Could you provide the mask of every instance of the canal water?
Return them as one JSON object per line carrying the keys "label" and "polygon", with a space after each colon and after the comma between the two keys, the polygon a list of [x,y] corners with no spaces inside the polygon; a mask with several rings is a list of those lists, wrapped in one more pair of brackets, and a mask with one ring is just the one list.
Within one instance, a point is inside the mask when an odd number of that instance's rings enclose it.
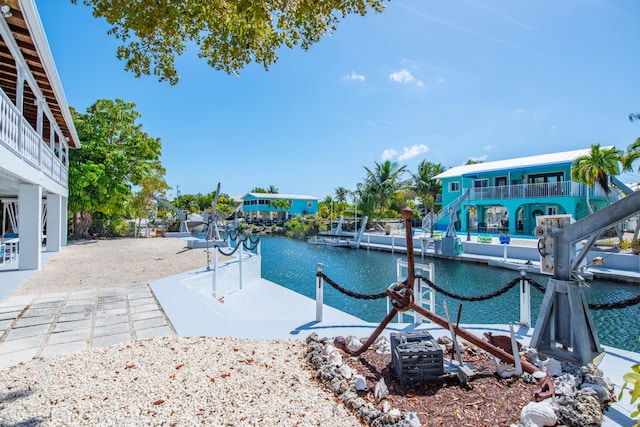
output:
{"label": "canal water", "polygon": [[[396,281],[396,260],[406,258],[403,254],[363,249],[353,249],[322,246],[280,237],[262,237],[262,277],[314,299],[315,291],[317,264],[324,263],[323,273],[345,288],[358,293],[369,294],[381,293],[392,283]],[[501,288],[519,275],[519,272],[478,264],[415,256],[415,263],[433,263],[435,267],[435,284],[453,293],[466,296],[484,295]],[[456,320],[461,303],[460,323],[496,323],[503,324],[519,322],[519,287],[516,286],[501,296],[483,302],[464,302],[436,294],[436,313],[443,317],[444,313],[442,301],[446,301],[451,317]],[[600,343],[640,353],[640,307],[636,306],[613,310],[591,310]],[[374,300],[364,300],[351,298],[326,285],[324,293],[324,303],[368,321],[380,322],[386,314],[387,306],[386,299]],[[640,294],[640,285],[593,280],[585,290],[587,302],[596,304],[620,301]],[[534,325],[537,318],[543,294],[532,287],[531,310]],[[549,276],[531,275],[539,283],[546,287]]]}

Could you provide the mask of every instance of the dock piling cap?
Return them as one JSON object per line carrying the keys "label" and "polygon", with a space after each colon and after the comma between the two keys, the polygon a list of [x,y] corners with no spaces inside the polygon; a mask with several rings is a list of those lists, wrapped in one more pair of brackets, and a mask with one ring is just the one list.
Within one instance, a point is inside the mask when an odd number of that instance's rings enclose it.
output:
{"label": "dock piling cap", "polygon": [[405,220],[412,219],[413,217],[413,212],[411,208],[407,207],[403,209],[402,214],[402,218]]}

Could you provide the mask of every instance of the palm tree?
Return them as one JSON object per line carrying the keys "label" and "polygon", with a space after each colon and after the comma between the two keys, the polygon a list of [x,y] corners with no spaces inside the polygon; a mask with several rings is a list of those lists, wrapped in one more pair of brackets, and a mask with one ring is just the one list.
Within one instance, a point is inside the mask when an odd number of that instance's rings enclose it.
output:
{"label": "palm tree", "polygon": [[279,190],[273,185],[269,185],[266,190],[268,194],[278,194]]}
{"label": "palm tree", "polygon": [[[586,184],[592,189],[596,183],[602,188],[609,204],[609,184],[608,186],[609,175],[617,175],[620,173],[619,162],[623,156],[623,152],[613,147],[601,148],[599,144],[592,144],[590,153],[576,158],[573,162],[571,170],[571,180]],[[593,213],[593,209],[589,202],[588,193],[587,191],[587,203],[590,213]]]}
{"label": "palm tree", "polygon": [[339,202],[346,202],[348,196],[350,192],[349,190],[343,187],[339,187],[335,189],[335,199]]}
{"label": "palm tree", "polygon": [[[634,142],[628,146],[626,152],[622,157],[622,161],[623,171],[628,172],[633,172],[633,162],[640,158],[640,137]],[[640,172],[640,165],[638,169]]]}
{"label": "palm tree", "polygon": [[375,206],[381,215],[388,204],[390,196],[405,187],[406,183],[402,180],[402,176],[406,170],[406,166],[400,166],[395,162],[388,160],[382,163],[375,162],[375,168],[372,170],[366,167],[367,175],[365,180],[367,190],[373,197],[375,201]]}
{"label": "palm tree", "polygon": [[423,204],[426,216],[426,212],[434,210],[434,204],[436,197],[442,192],[442,185],[440,180],[434,180],[433,177],[445,171],[447,169],[440,164],[435,164],[423,159],[418,167],[418,171],[416,174],[412,174],[412,189]]}

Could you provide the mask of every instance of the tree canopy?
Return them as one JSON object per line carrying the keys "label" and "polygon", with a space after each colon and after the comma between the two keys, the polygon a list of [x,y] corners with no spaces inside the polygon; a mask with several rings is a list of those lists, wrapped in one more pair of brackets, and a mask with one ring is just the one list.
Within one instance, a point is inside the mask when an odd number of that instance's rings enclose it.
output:
{"label": "tree canopy", "polygon": [[[161,81],[168,81],[172,86],[181,79],[175,67],[176,57],[184,53],[189,45],[198,45],[198,55],[216,70],[222,70],[229,74],[236,74],[247,65],[253,62],[264,65],[265,70],[278,59],[277,51],[283,46],[291,48],[298,46],[305,50],[336,30],[340,20],[351,14],[365,15],[370,11],[383,12],[385,0],[168,0],[146,1],[112,0],[82,0],[83,4],[93,8],[93,16],[105,18],[111,28],[108,32],[123,42],[118,48],[117,58],[126,62],[125,69],[132,72],[137,76],[154,74]],[[75,5],[79,0],[71,0]]]}
{"label": "tree canopy", "polygon": [[161,145],[160,139],[151,137],[142,130],[142,125],[136,122],[141,116],[135,109],[135,104],[118,99],[114,100],[101,99],[87,109],[85,115],[72,110],[75,125],[82,144],[82,150],[71,150],[69,157],[69,209],[72,213],[74,238],[88,237],[88,230],[95,214],[100,214],[107,218],[115,216],[126,217],[133,205],[145,205],[143,201],[133,202],[133,187],[142,188],[145,194],[155,191],[162,191],[168,188],[163,177],[165,172],[160,163]]}

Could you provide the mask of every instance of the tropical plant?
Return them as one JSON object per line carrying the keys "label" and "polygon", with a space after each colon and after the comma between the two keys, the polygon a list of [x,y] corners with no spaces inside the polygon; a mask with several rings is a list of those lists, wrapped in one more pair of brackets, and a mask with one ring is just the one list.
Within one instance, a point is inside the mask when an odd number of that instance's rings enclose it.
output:
{"label": "tropical plant", "polygon": [[406,182],[402,180],[402,176],[406,170],[406,166],[400,166],[395,162],[387,160],[381,163],[375,162],[375,167],[372,169],[365,167],[367,174],[365,181],[365,191],[374,199],[374,211],[380,214],[384,211],[389,204],[390,198],[397,192],[407,187]]}
{"label": "tropical plant", "polygon": [[[623,392],[626,390],[630,392],[630,401],[633,405],[640,397],[640,364],[634,364],[631,368],[632,372],[626,373],[623,377],[624,383],[620,391],[618,398],[619,400],[622,399]],[[638,418],[638,420],[634,426],[635,427],[640,426],[640,401],[636,406],[636,410],[629,415],[633,418]]]}
{"label": "tropical plant", "polygon": [[[592,188],[597,184],[603,189],[608,202],[610,189],[608,183],[609,175],[618,175],[620,171],[619,163],[624,153],[614,147],[609,147],[601,148],[600,144],[593,144],[589,153],[579,157],[574,160],[571,168],[571,180],[586,184]],[[587,203],[590,213],[593,213],[593,208],[589,202],[587,191]]]}
{"label": "tropical plant", "polygon": [[283,46],[290,48],[298,46],[305,50],[322,39],[325,35],[333,33],[341,19],[351,14],[364,15],[370,11],[380,12],[384,11],[384,0],[307,0],[285,1],[258,0],[246,1],[203,0],[145,1],[111,0],[81,0],[86,5],[92,7],[94,18],[104,18],[111,27],[108,33],[123,41],[117,52],[118,59],[126,61],[125,69],[132,72],[138,77],[142,75],[156,75],[161,80],[176,85],[180,77],[175,67],[175,59],[186,51],[187,46],[199,47],[198,57],[206,59],[207,63],[215,69],[235,75],[245,66],[253,62],[264,65],[265,70],[278,59],[277,51]]}
{"label": "tropical plant", "polygon": [[347,200],[348,195],[351,194],[349,190],[343,187],[339,187],[335,189],[335,200],[339,202],[346,202]]}
{"label": "tropical plant", "polygon": [[435,164],[426,160],[422,160],[418,167],[417,173],[412,175],[411,181],[412,181],[411,187],[423,205],[425,216],[428,211],[435,211],[435,201],[437,197],[442,191],[442,184],[440,180],[434,180],[433,177],[445,171],[447,169],[440,164]]}
{"label": "tropical plant", "polygon": [[163,176],[165,172],[160,163],[161,144],[159,139],[151,137],[142,130],[142,125],[136,122],[141,116],[135,109],[135,104],[118,99],[114,100],[100,99],[87,109],[86,113],[82,114],[72,109],[75,126],[82,144],[82,150],[72,150],[69,155],[69,209],[72,222],[72,237],[77,238],[90,238],[89,229],[96,214],[104,221],[115,220],[126,216],[128,207],[132,200],[132,192],[134,187],[146,185],[148,179],[155,180],[154,187],[166,188]]}

